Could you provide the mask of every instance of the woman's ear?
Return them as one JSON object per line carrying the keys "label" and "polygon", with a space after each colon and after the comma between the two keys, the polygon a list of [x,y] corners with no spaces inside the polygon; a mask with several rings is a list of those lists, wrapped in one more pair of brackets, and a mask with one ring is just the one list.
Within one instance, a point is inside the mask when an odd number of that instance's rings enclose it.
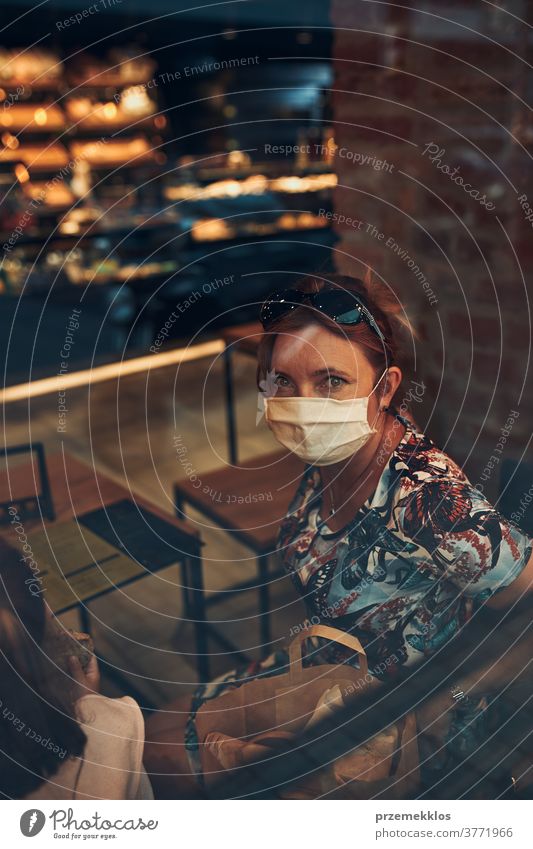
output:
{"label": "woman's ear", "polygon": [[384,384],[385,384],[381,400],[380,407],[384,409],[390,406],[392,399],[401,383],[403,375],[401,369],[397,366],[390,366],[384,379]]}

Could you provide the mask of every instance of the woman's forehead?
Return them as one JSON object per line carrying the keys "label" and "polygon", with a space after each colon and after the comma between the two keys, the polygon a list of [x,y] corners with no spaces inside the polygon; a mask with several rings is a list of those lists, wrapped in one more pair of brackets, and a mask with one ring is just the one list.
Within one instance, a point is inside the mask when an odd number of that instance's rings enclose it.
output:
{"label": "woman's forehead", "polygon": [[346,371],[355,373],[370,366],[360,346],[348,339],[330,332],[325,328],[314,323],[300,329],[286,331],[277,335],[273,350],[271,367],[279,371],[299,368],[310,372],[328,366],[335,366]]}

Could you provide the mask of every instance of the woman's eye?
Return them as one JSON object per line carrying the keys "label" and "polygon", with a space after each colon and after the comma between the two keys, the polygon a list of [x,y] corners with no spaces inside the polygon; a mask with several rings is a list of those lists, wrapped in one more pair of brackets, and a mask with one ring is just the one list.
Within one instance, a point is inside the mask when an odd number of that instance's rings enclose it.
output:
{"label": "woman's eye", "polygon": [[289,386],[289,382],[287,378],[282,375],[277,375],[275,379],[276,386],[277,385],[281,387],[285,387]]}
{"label": "woman's eye", "polygon": [[346,384],[346,382],[344,379],[334,375],[330,375],[325,381],[325,384],[329,386],[332,389],[336,389],[340,388]]}

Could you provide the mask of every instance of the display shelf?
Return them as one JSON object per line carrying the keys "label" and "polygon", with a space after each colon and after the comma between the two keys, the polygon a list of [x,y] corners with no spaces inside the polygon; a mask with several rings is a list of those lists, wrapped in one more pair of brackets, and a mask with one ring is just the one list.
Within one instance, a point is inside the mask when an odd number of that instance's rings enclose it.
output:
{"label": "display shelf", "polygon": [[25,103],[14,103],[7,108],[0,112],[0,126],[2,130],[14,133],[35,134],[39,135],[59,132],[65,129],[65,114],[57,104],[50,102],[31,103],[26,101]]}
{"label": "display shelf", "polygon": [[304,174],[290,173],[286,165],[282,172],[276,175],[265,173],[266,169],[258,170],[253,174],[247,174],[237,178],[231,171],[211,182],[183,182],[165,187],[164,194],[167,199],[173,201],[192,201],[207,200],[213,198],[233,198],[241,196],[258,196],[269,193],[295,195],[331,190],[337,186],[337,178],[334,173],[323,171]]}
{"label": "display shelf", "polygon": [[[94,225],[94,221],[87,223],[87,229],[83,230],[81,225],[78,231],[67,232],[59,230],[52,232],[45,230],[22,235],[17,242],[17,248],[44,242],[48,244],[60,241],[79,240],[81,236],[85,239],[92,239],[104,236],[121,235],[130,234],[134,229],[138,231],[155,230],[162,227],[168,227],[175,228],[179,221],[177,216],[167,213],[159,216],[146,218],[139,214],[133,215],[127,219],[113,221],[113,224],[108,226]],[[9,232],[0,233],[0,240],[7,240]]]}
{"label": "display shelf", "polygon": [[[0,126],[0,177],[10,200],[0,213],[0,240],[13,242],[0,274],[0,300],[24,294],[23,302],[47,299],[47,304],[62,298],[76,302],[81,289],[95,314],[105,315],[117,292],[125,299],[113,313],[114,327],[121,327],[130,346],[130,330],[154,333],[178,302],[210,281],[226,277],[239,282],[205,297],[197,313],[187,312],[187,325],[191,331],[231,314],[231,320],[250,319],[253,305],[272,284],[272,271],[283,267],[291,274],[326,266],[334,237],[326,217],[318,214],[320,208],[331,209],[331,194],[337,183],[330,159],[311,160],[301,156],[271,157],[260,149],[227,151],[214,157],[199,152],[173,160],[177,150],[164,146],[173,112],[162,116],[159,87],[147,88],[156,66],[151,58],[138,63],[122,49],[104,59],[79,54],[74,65],[49,56],[41,68],[57,64],[56,76],[34,80],[13,76],[0,86],[8,96],[11,91],[12,113]],[[6,184],[8,170],[13,187]],[[172,97],[170,86],[164,97]],[[17,233],[18,219],[24,219]]]}

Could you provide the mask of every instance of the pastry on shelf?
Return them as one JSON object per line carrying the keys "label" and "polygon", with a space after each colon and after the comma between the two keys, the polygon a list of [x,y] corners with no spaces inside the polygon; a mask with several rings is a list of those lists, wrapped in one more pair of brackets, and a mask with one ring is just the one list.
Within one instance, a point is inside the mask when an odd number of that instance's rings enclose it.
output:
{"label": "pastry on shelf", "polygon": [[192,227],[191,234],[193,241],[214,241],[228,239],[243,236],[265,236],[288,230],[301,230],[327,227],[328,222],[325,217],[306,212],[296,213],[286,212],[274,221],[253,220],[230,225],[223,219],[214,218],[201,220],[194,223]]}
{"label": "pastry on shelf", "polygon": [[270,179],[264,174],[255,174],[241,180],[231,179],[217,180],[204,186],[193,183],[184,183],[176,185],[170,185],[165,188],[165,197],[170,201],[191,200],[201,200],[211,198],[229,198],[247,195],[261,195],[268,191],[292,194],[320,191],[337,186],[337,175],[332,173],[325,173],[316,175],[304,176],[291,175]]}
{"label": "pastry on shelf", "polygon": [[[137,109],[126,109],[124,97],[125,93],[135,89],[129,88],[123,94],[118,103],[111,101],[103,102],[95,101],[87,97],[73,98],[67,102],[66,109],[68,116],[78,129],[112,129],[126,127],[135,121],[135,117],[148,117],[156,111],[157,106],[145,93],[137,99]],[[131,96],[128,101],[133,105]]]}
{"label": "pastry on shelf", "polygon": [[111,167],[126,164],[137,165],[141,162],[154,158],[154,152],[149,143],[144,137],[137,137],[130,140],[109,140],[105,143],[77,142],[72,142],[70,147],[73,158],[84,158],[92,167]]}
{"label": "pastry on shelf", "polygon": [[19,144],[15,147],[8,145],[4,145],[0,150],[0,163],[7,162],[21,162],[31,171],[45,170],[46,171],[60,169],[69,164],[69,157],[66,149],[60,143],[44,144]]}
{"label": "pastry on shelf", "polygon": [[119,105],[122,112],[125,116],[136,116],[140,117],[151,114],[156,111],[157,107],[156,103],[150,98],[144,85],[135,85],[126,87],[121,93]]}
{"label": "pastry on shelf", "polygon": [[201,200],[211,198],[232,198],[244,195],[262,195],[268,188],[268,179],[263,175],[257,174],[242,180],[235,180],[229,179],[216,181],[204,186],[192,183],[184,183],[180,185],[165,187],[165,197],[170,201],[185,200]]}
{"label": "pastry on shelf", "polygon": [[52,83],[56,83],[61,80],[63,73],[63,64],[55,53],[38,48],[29,49],[24,47],[17,49],[7,49],[0,46],[0,85],[18,83],[25,84],[34,88],[40,88]]}
{"label": "pastry on shelf", "polygon": [[100,218],[102,214],[102,210],[93,206],[86,206],[82,207],[77,207],[68,211],[68,212],[63,218],[59,225],[59,232],[63,235],[75,235],[81,232]]}
{"label": "pastry on shelf", "polygon": [[328,221],[325,216],[316,215],[308,212],[300,212],[296,213],[283,213],[277,221],[277,227],[282,230],[324,228],[328,226]]}
{"label": "pastry on shelf", "polygon": [[50,132],[65,129],[65,117],[60,107],[52,103],[37,104],[23,103],[15,103],[9,108],[0,113],[0,127],[5,128],[13,132]]}
{"label": "pastry on shelf", "polygon": [[292,175],[275,178],[270,181],[270,188],[274,191],[286,193],[300,193],[318,191],[335,188],[338,181],[337,175],[333,173],[325,173],[321,174],[302,176]]}
{"label": "pastry on shelf", "polygon": [[[76,198],[74,194],[67,184],[63,181],[47,185],[47,182],[35,181],[31,181],[23,184],[23,191],[26,197],[40,204],[46,209],[54,208],[69,207],[75,202]],[[37,205],[36,209],[40,208]]]}
{"label": "pastry on shelf", "polygon": [[182,183],[182,184],[166,186],[164,190],[164,197],[168,200],[173,202],[178,201],[184,201],[197,200],[202,197],[202,187],[195,183]]}
{"label": "pastry on shelf", "polygon": [[204,219],[194,223],[191,230],[191,236],[194,241],[214,241],[233,238],[236,234],[236,230],[225,221],[216,217],[211,219]]}
{"label": "pastry on shelf", "polygon": [[117,279],[124,281],[142,279],[161,274],[170,274],[174,272],[179,268],[178,263],[174,260],[148,262],[138,265],[131,263],[122,266],[117,273]]}

